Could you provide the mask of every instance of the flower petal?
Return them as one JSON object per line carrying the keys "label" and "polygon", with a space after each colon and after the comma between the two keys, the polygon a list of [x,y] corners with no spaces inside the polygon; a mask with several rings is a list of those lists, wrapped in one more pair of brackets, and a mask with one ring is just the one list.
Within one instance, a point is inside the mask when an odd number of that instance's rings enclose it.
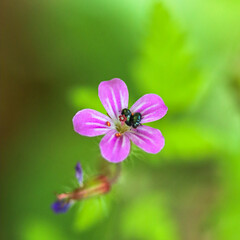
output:
{"label": "flower petal", "polygon": [[[114,126],[110,118],[107,116],[95,110],[89,109],[84,109],[80,111],[76,113],[76,114],[73,118],[73,122],[74,130],[81,135],[92,137],[93,136],[103,135],[113,128]],[[112,125],[110,126],[106,125],[108,121]]]}
{"label": "flower petal", "polygon": [[99,84],[98,91],[99,98],[107,112],[112,119],[118,119],[118,117],[121,113],[122,109],[127,108],[128,108],[128,102],[129,96],[127,87],[125,83],[125,82],[120,79],[116,78],[113,79],[108,81],[104,81]]}
{"label": "flower petal", "polygon": [[138,126],[138,128],[133,130],[130,132],[126,133],[130,140],[140,148],[144,150],[146,152],[155,154],[159,152],[164,146],[165,142],[164,138],[159,130],[148,126],[142,125],[143,126]]}
{"label": "flower petal", "polygon": [[141,123],[152,122],[158,120],[164,116],[167,112],[168,109],[164,103],[161,97],[155,94],[146,94],[136,101],[132,107],[131,106],[130,111],[134,113],[138,112],[141,113],[142,117]]}
{"label": "flower petal", "polygon": [[83,180],[83,173],[82,168],[80,163],[79,161],[76,165],[75,169],[76,171],[76,177],[80,185],[82,184]]}
{"label": "flower petal", "polygon": [[102,156],[107,160],[115,163],[120,162],[127,158],[128,154],[129,156],[130,148],[130,142],[129,138],[125,135],[119,136],[121,137],[116,137],[115,134],[117,133],[116,130],[111,130],[103,137],[100,143],[100,148]]}

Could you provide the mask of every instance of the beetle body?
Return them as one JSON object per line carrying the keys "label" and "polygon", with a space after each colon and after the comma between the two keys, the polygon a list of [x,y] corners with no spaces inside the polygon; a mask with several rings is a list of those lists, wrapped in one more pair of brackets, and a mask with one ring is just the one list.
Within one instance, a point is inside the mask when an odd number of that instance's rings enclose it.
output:
{"label": "beetle body", "polygon": [[131,123],[131,117],[132,115],[130,110],[126,108],[122,110],[121,114],[125,116],[126,117],[126,121],[124,122],[129,126],[133,125]]}
{"label": "beetle body", "polygon": [[140,124],[142,117],[141,113],[134,113],[131,117],[131,125],[133,128],[137,128]]}
{"label": "beetle body", "polygon": [[126,108],[122,110],[121,114],[125,116],[126,117],[125,124],[129,125],[127,126],[132,126],[133,128],[137,128],[140,124],[142,117],[141,113],[137,113],[139,112],[132,114],[131,111],[128,109]]}

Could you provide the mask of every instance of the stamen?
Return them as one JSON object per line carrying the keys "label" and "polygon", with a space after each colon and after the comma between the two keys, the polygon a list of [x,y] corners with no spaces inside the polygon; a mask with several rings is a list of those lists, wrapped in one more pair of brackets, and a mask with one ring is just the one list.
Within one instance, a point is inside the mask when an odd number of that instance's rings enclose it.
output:
{"label": "stamen", "polygon": [[131,113],[132,117],[134,114],[135,113]]}
{"label": "stamen", "polygon": [[107,120],[106,124],[109,128],[111,125],[112,124],[108,121]]}
{"label": "stamen", "polygon": [[121,133],[116,133],[115,135],[116,137],[120,137],[121,135]]}

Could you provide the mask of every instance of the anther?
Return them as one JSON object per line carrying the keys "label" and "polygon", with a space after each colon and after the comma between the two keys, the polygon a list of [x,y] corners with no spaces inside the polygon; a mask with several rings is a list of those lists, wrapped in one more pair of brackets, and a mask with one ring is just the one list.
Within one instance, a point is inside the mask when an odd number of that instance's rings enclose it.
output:
{"label": "anther", "polygon": [[116,137],[120,137],[121,135],[121,133],[116,133],[115,135]]}
{"label": "anther", "polygon": [[106,123],[106,124],[108,127],[112,125],[111,124],[108,120]]}
{"label": "anther", "polygon": [[125,122],[127,119],[125,115],[121,115],[120,114],[119,119],[121,122]]}

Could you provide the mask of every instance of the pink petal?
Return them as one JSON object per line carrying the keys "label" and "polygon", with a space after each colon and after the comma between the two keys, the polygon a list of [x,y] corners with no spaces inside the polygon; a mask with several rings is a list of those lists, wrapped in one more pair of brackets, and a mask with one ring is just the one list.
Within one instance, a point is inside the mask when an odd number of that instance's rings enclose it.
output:
{"label": "pink petal", "polygon": [[140,148],[149,153],[157,154],[164,146],[165,142],[164,138],[159,130],[148,126],[142,125],[143,126],[138,126],[138,128],[133,130],[130,132],[126,133],[126,134],[134,144],[135,144]]}
{"label": "pink petal", "polygon": [[98,91],[99,98],[107,112],[112,119],[118,119],[118,117],[121,113],[122,109],[123,109],[128,107],[128,98],[129,98],[127,86],[126,86],[125,82],[120,79],[116,78],[108,81],[104,81],[99,84]]}
{"label": "pink petal", "polygon": [[155,94],[146,94],[136,101],[132,107],[131,106],[130,111],[134,113],[138,112],[142,114],[142,118],[141,123],[152,122],[158,120],[164,116],[167,112],[168,109],[161,98],[161,97]]}
{"label": "pink petal", "polygon": [[[111,119],[107,116],[95,110],[89,109],[84,109],[80,111],[76,113],[76,114],[73,118],[73,122],[74,130],[81,135],[92,137],[92,136],[96,136],[105,134],[113,128],[114,126]],[[111,123],[111,127],[107,126],[107,122]]]}
{"label": "pink petal", "polygon": [[128,137],[124,135],[117,137],[114,135],[117,133],[116,130],[111,130],[103,137],[100,143],[100,148],[102,156],[107,160],[115,163],[120,162],[127,158],[128,154],[129,156],[130,148],[130,141]]}

